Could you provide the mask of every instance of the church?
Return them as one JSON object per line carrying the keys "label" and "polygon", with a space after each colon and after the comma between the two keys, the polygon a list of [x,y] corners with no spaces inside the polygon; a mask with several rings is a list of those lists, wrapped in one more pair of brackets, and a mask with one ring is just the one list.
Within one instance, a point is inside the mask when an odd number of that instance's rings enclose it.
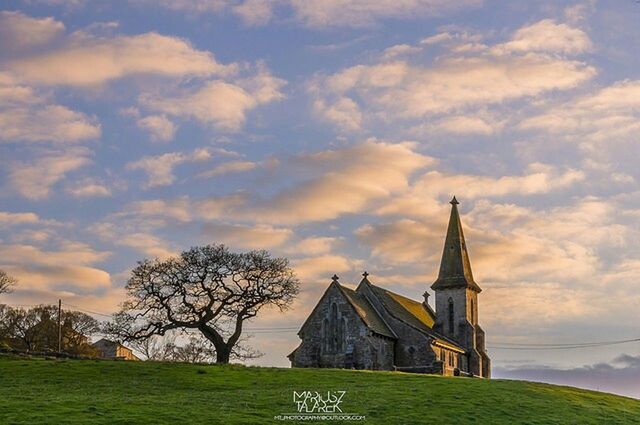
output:
{"label": "church", "polygon": [[490,377],[490,360],[485,349],[485,334],[478,322],[478,295],[482,290],[474,280],[458,209],[458,202],[454,196],[451,202],[451,212],[438,276],[431,288],[435,294],[435,312],[428,303],[429,292],[425,291],[423,301],[413,300],[375,285],[366,272],[355,290],[341,284],[335,274],[331,283],[299,331],[300,344],[288,357],[293,367],[346,368],[377,370],[394,370],[421,373]]}

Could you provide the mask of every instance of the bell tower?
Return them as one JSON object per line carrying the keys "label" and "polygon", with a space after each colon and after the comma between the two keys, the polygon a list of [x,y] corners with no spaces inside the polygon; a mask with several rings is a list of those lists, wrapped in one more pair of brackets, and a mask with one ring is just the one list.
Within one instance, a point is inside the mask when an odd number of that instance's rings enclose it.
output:
{"label": "bell tower", "polygon": [[436,317],[435,328],[437,332],[456,342],[467,351],[466,357],[460,364],[466,367],[466,371],[478,376],[489,377],[490,373],[489,359],[485,351],[484,332],[478,324],[478,295],[482,290],[474,280],[471,267],[458,209],[459,203],[454,196],[450,202],[452,206],[438,277],[431,287],[435,291]]}

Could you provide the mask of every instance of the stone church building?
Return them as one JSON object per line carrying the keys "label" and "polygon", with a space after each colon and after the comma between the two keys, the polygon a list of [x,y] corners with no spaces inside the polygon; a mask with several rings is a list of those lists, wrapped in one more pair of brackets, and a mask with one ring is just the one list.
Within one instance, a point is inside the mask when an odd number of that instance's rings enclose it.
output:
{"label": "stone church building", "polygon": [[435,312],[428,304],[428,292],[424,292],[424,301],[416,301],[374,285],[366,272],[355,290],[340,284],[337,276],[333,275],[332,282],[298,333],[302,342],[288,357],[293,367],[314,367],[392,370],[449,375],[461,373],[490,378],[490,360],[485,350],[485,334],[478,322],[478,295],[482,290],[474,280],[457,207],[458,203],[454,196],[438,277],[431,287],[435,293]]}

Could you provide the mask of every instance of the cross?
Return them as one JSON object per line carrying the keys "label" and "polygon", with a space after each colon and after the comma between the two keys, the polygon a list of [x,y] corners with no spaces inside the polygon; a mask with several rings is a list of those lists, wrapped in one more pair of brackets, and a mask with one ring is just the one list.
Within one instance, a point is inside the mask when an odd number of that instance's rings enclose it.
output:
{"label": "cross", "polygon": [[366,279],[369,274],[367,271],[364,271],[362,274],[362,276]]}
{"label": "cross", "polygon": [[334,274],[332,278],[332,279],[334,282],[338,282],[339,277],[335,274]]}

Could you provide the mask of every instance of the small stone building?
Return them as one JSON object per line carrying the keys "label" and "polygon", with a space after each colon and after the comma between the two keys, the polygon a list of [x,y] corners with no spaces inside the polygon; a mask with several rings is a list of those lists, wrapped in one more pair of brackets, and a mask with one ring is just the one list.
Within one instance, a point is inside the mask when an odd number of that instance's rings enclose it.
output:
{"label": "small stone building", "polygon": [[427,304],[429,294],[425,292],[423,301],[416,301],[372,284],[366,272],[355,290],[340,284],[337,276],[333,276],[331,283],[297,334],[303,342],[288,356],[293,367],[315,367],[393,370],[450,375],[461,373],[490,378],[490,361],[485,349],[485,335],[478,322],[478,295],[482,290],[474,280],[457,207],[458,203],[454,197],[438,278],[431,287],[435,293],[435,311]]}
{"label": "small stone building", "polygon": [[135,356],[130,348],[126,347],[119,343],[105,339],[104,338],[92,344],[95,349],[99,352],[99,357],[108,359],[129,360],[137,361],[140,360],[137,356]]}

